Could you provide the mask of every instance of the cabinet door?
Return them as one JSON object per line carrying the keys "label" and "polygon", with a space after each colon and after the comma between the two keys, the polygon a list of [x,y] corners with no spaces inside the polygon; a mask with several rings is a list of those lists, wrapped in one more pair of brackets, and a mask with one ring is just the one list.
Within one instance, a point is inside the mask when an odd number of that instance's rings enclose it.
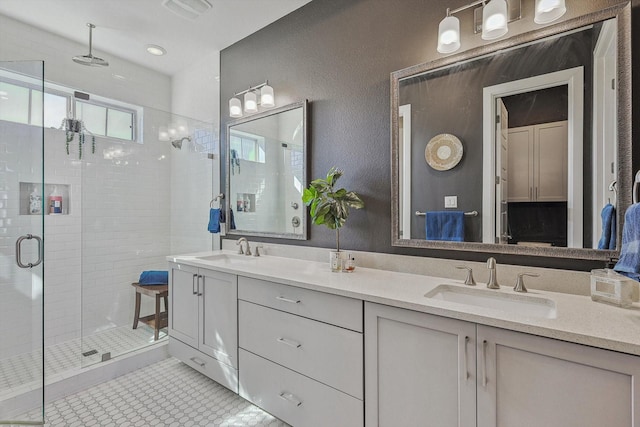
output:
{"label": "cabinet door", "polygon": [[237,335],[237,276],[230,274],[199,269],[201,283],[200,308],[200,323],[199,350],[234,368],[238,368],[237,359],[238,344]]}
{"label": "cabinet door", "polygon": [[180,264],[170,264],[169,297],[170,304],[169,313],[169,335],[195,348],[198,348],[198,313],[197,268]]}
{"label": "cabinet door", "polygon": [[508,143],[508,180],[509,184],[508,189],[508,202],[522,202],[531,201],[533,194],[533,148],[534,126],[526,126],[524,127],[514,128],[509,130]]}
{"label": "cabinet door", "polygon": [[475,324],[371,303],[365,303],[365,376],[366,426],[412,426],[467,427],[476,425],[476,403]]}
{"label": "cabinet door", "polygon": [[640,361],[638,357],[540,337],[479,325],[477,338],[478,368],[478,427],[514,426],[523,427],[640,427]]}
{"label": "cabinet door", "polygon": [[538,201],[566,201],[568,184],[567,180],[568,158],[568,138],[567,121],[540,124],[536,126],[536,143],[534,148],[536,161],[535,184],[535,199]]}

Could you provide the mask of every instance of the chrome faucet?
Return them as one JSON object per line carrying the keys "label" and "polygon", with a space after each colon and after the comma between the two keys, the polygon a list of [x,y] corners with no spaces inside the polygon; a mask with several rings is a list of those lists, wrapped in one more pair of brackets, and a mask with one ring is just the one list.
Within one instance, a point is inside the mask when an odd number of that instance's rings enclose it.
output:
{"label": "chrome faucet", "polygon": [[489,271],[489,280],[487,284],[487,288],[492,289],[499,289],[500,287],[497,280],[496,269],[496,262],[495,258],[491,257],[487,260],[487,267]]}
{"label": "chrome faucet", "polygon": [[[239,246],[238,254],[243,254],[249,256],[251,255],[251,250],[249,242],[245,237],[242,237],[237,240],[236,245],[240,245]],[[242,243],[245,242],[246,244],[246,251],[243,251]]]}

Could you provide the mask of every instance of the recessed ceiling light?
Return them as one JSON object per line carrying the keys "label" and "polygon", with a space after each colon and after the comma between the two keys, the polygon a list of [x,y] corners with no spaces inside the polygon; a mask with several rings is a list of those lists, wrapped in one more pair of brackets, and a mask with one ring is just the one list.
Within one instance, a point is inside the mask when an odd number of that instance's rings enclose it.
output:
{"label": "recessed ceiling light", "polygon": [[153,55],[157,56],[161,56],[166,54],[166,50],[162,47],[157,45],[153,45],[151,44],[146,46],[146,48],[147,52]]}

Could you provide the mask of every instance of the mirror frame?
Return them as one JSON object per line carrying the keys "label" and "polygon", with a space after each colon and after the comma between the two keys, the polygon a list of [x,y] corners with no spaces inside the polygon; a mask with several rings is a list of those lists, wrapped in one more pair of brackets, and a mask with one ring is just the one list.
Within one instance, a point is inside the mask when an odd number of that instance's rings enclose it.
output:
{"label": "mirror frame", "polygon": [[[302,119],[304,126],[302,146],[303,148],[303,177],[302,187],[306,188],[308,184],[308,136],[309,132],[308,119],[308,101],[304,100],[280,107],[274,108],[229,122],[226,127],[226,171],[225,176],[226,180],[225,187],[226,197],[228,202],[225,209],[228,219],[231,206],[229,200],[231,188],[230,161],[230,145],[231,127],[272,116],[299,108],[302,108]],[[266,237],[297,240],[308,240],[308,235],[307,208],[302,202],[302,197],[299,202],[300,210],[302,234],[289,233],[267,232],[249,230],[235,229],[230,229],[230,221],[226,220],[225,229],[226,235],[236,235]]]}
{"label": "mirror frame", "polygon": [[[631,161],[632,149],[631,128],[631,2],[626,2],[615,6],[539,29],[514,36],[504,40],[475,48],[461,53],[416,65],[391,73],[390,84],[391,124],[391,185],[392,246],[462,251],[567,258],[606,261],[619,256],[620,252],[624,214],[631,203],[632,166]],[[617,174],[617,250],[603,250],[584,248],[546,247],[535,247],[475,242],[461,242],[431,241],[419,239],[400,239],[399,232],[400,181],[399,146],[399,89],[401,80],[453,65],[460,62],[465,62],[503,50],[517,47],[523,44],[597,23],[611,18],[617,18],[617,88],[625,88],[617,92],[618,145],[617,150],[618,169]]]}

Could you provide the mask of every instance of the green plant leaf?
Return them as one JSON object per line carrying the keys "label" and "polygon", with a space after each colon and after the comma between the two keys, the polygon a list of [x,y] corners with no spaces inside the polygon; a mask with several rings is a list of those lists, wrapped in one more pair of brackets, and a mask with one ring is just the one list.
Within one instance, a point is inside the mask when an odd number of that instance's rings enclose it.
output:
{"label": "green plant leaf", "polygon": [[351,191],[346,193],[343,199],[347,202],[349,206],[354,208],[356,209],[360,209],[364,207],[364,203],[359,196],[355,193]]}
{"label": "green plant leaf", "polygon": [[333,186],[336,181],[342,176],[344,172],[334,167],[332,167],[329,171],[327,175],[326,182],[331,186]]}
{"label": "green plant leaf", "polygon": [[304,188],[303,193],[302,200],[305,205],[309,206],[309,205],[317,196],[317,191],[314,187]]}
{"label": "green plant leaf", "polygon": [[310,214],[313,224],[321,225],[323,224],[328,228],[338,231],[338,229],[344,226],[349,215],[349,208],[352,207],[358,209],[364,207],[364,203],[354,192],[341,188],[334,191],[334,185],[339,178],[343,175],[343,171],[336,168],[332,167],[327,174],[326,179],[315,179],[310,183],[308,188],[304,189],[302,198],[304,203],[310,207]]}

